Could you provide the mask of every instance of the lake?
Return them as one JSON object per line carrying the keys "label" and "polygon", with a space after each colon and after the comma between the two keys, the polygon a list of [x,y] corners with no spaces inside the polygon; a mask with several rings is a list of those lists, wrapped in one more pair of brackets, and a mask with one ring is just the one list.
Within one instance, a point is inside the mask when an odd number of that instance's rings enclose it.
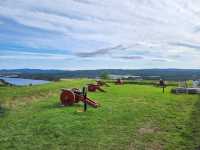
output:
{"label": "lake", "polygon": [[31,85],[36,85],[48,83],[51,81],[39,80],[28,79],[16,78],[12,78],[4,77],[0,77],[0,79],[4,80],[4,81],[13,85],[22,86],[33,84]]}

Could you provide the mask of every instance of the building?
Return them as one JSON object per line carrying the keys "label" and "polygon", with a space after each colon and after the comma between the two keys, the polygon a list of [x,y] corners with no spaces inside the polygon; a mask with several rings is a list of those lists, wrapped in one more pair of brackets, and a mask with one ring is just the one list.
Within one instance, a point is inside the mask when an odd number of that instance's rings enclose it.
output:
{"label": "building", "polygon": [[142,77],[140,76],[124,75],[120,75],[111,74],[110,73],[109,78],[113,80],[119,79],[130,80],[142,80]]}

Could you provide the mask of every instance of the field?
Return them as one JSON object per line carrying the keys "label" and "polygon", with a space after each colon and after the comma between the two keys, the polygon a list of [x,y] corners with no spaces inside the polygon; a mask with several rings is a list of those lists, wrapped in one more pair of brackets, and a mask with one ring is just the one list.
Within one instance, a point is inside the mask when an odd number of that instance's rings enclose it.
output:
{"label": "field", "polygon": [[2,107],[0,111],[0,149],[3,150],[15,149],[20,150],[29,150],[33,149],[42,150],[46,149],[51,150],[57,150],[61,149],[72,150],[125,150],[200,150],[200,99],[199,95],[171,95],[169,86],[163,94],[160,88],[149,85],[126,84],[122,86],[111,84],[111,87],[105,87],[106,93],[96,92],[98,93],[89,93],[89,97],[99,102],[102,106],[96,109],[89,107],[88,111],[84,113],[79,112],[83,107],[82,102],[71,107],[61,107],[59,103],[59,96],[61,88],[81,87],[86,84],[92,82],[91,80],[82,79],[78,80],[65,80],[38,86],[20,87],[0,87],[0,100]]}

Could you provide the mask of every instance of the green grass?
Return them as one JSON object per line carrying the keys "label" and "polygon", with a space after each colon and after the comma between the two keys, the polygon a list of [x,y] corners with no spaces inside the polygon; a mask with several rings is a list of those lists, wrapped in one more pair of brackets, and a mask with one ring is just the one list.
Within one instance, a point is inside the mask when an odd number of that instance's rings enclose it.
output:
{"label": "green grass", "polygon": [[89,93],[89,97],[99,102],[102,106],[96,109],[90,107],[86,113],[80,113],[77,111],[83,108],[82,102],[71,107],[60,107],[59,102],[59,93],[60,88],[81,87],[92,80],[81,80],[69,80],[37,86],[27,87],[0,87],[0,101],[3,107],[0,118],[0,149],[4,150],[11,149],[17,149],[21,150],[34,149],[41,150],[45,149],[54,150],[60,149],[75,150],[95,150],[93,149],[106,150],[114,149],[121,150],[194,150],[198,150],[200,146],[200,99],[198,95],[171,95],[169,86],[164,95],[161,89],[150,85],[142,85],[128,84],[120,86],[112,84],[112,87],[105,87],[106,93],[96,92],[98,93]]}

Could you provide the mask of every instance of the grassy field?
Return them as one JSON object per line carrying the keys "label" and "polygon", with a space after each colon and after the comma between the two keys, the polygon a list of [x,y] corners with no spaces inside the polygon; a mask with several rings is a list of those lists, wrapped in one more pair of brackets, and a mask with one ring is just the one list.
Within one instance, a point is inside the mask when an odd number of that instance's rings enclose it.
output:
{"label": "grassy field", "polygon": [[11,149],[24,150],[34,149],[41,150],[47,149],[52,150],[66,149],[67,150],[127,150],[200,150],[200,99],[199,95],[174,95],[170,94],[170,87],[167,88],[164,95],[160,88],[149,85],[139,85],[131,84],[121,85],[111,85],[111,87],[105,87],[106,93],[96,92],[98,93],[89,93],[89,97],[99,102],[102,106],[96,109],[89,107],[88,111],[84,113],[77,112],[84,107],[82,103],[77,104],[71,107],[61,107],[59,104],[59,94],[61,88],[80,87],[92,81],[81,79],[79,80],[67,80],[38,86],[22,87],[0,87],[0,102],[2,106],[0,113],[0,150],[7,150]]}

